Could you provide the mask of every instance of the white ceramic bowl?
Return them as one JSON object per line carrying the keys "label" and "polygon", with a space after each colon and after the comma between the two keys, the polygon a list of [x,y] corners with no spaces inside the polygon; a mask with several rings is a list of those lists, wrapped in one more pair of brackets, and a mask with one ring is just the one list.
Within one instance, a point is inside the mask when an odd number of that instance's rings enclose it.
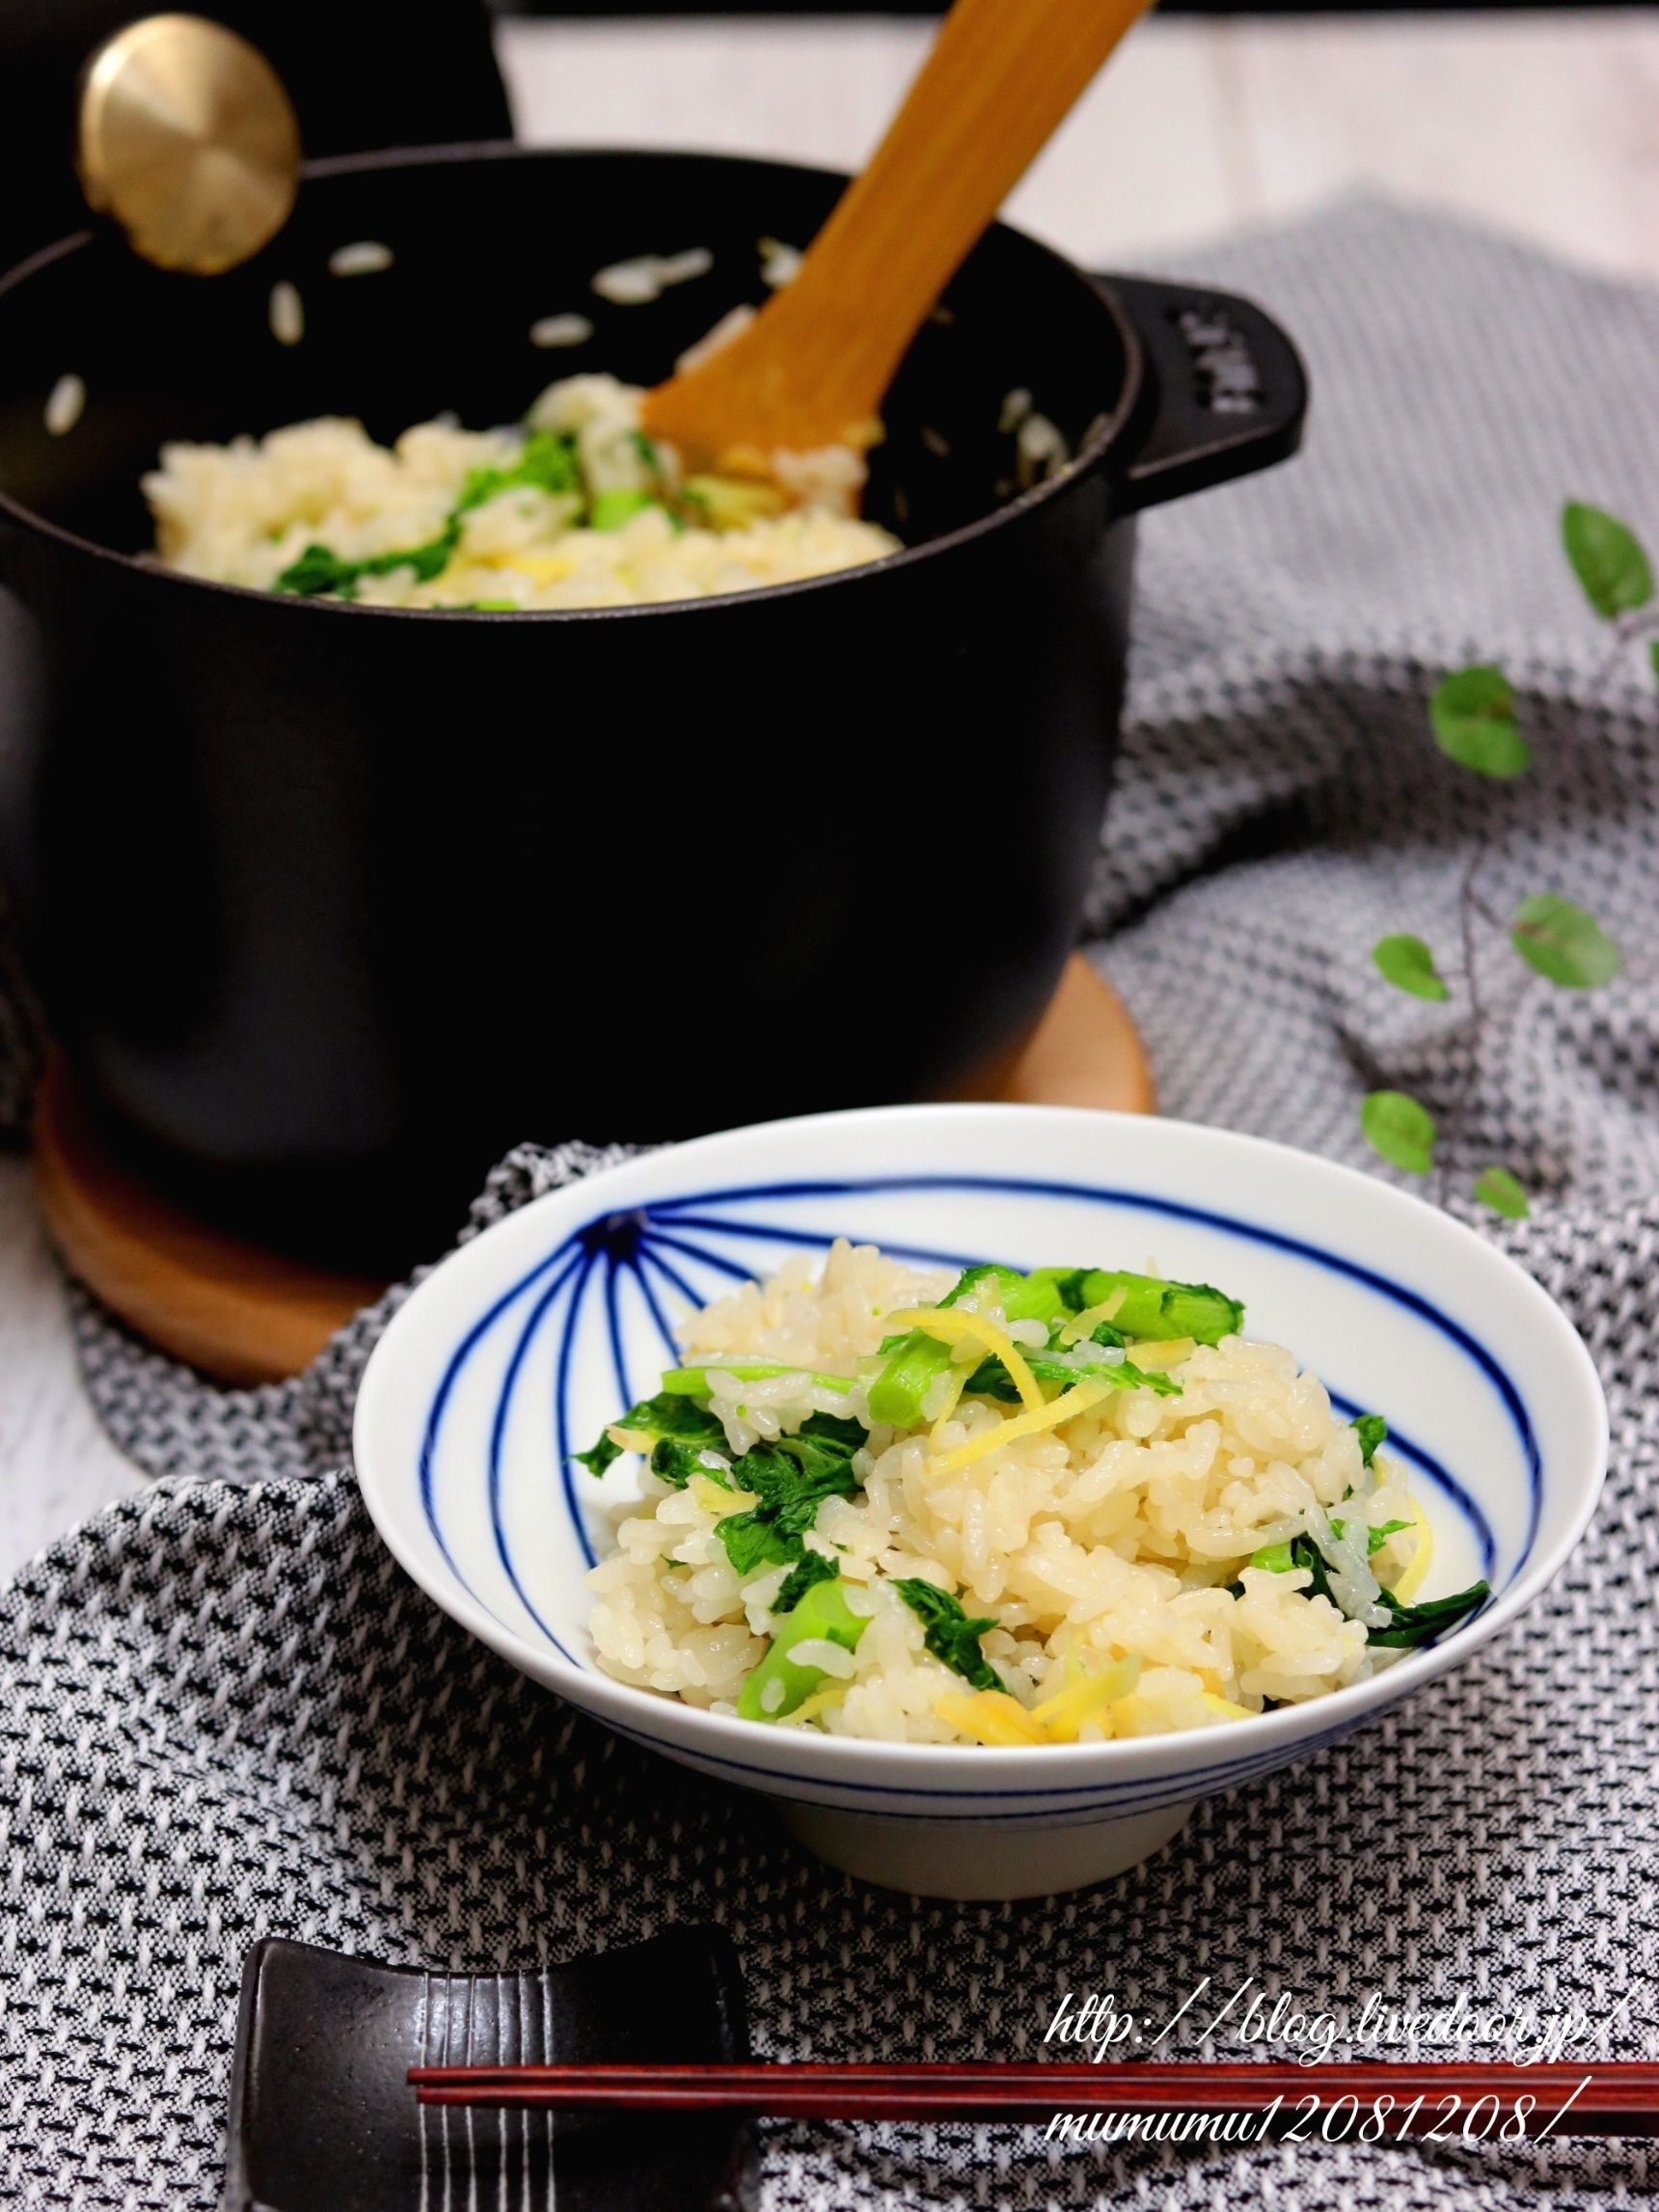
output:
{"label": "white ceramic bowl", "polygon": [[[543,1197],[462,1247],[421,1285],[392,1323],[367,1368],[355,1416],[356,1467],[369,1512],[399,1562],[439,1605],[497,1652],[617,1732],[710,1776],[774,1796],[797,1835],[828,1861],[865,1879],[924,1894],[985,1898],[1062,1892],[1123,1871],[1174,1835],[1196,1799],[1237,1787],[1343,1735],[1472,1652],[1522,1612],[1555,1575],[1590,1519],[1606,1465],[1606,1409],[1591,1359],[1566,1318],[1525,1273],[1466,1227],[1389,1185],[1305,1154],[1205,1127],[1059,1108],[964,1106],[853,1111],[739,1130],[654,1153]],[[935,1260],[1124,1266],[1216,1283],[1247,1302],[1247,1333],[1286,1344],[1323,1379],[1341,1409],[1380,1411],[1436,1531],[1428,1596],[1487,1576],[1494,1597],[1466,1624],[1371,1680],[1240,1723],[1102,1744],[1011,1749],[865,1743],[722,1718],[612,1680],[596,1669],[584,1573],[606,1540],[607,1508],[638,1490],[639,1462],[620,1461],[600,1484],[569,1460],[673,1363],[664,1317],[840,1235]]]}

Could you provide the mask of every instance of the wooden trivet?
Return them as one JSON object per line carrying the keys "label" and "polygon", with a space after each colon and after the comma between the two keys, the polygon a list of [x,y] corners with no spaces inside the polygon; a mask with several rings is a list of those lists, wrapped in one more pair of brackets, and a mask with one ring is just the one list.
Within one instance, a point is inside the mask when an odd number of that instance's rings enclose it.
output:
{"label": "wooden trivet", "polygon": [[384,1290],[381,1283],[309,1267],[206,1226],[153,1191],[114,1157],[85,1113],[60,1062],[49,1066],[37,1103],[33,1137],[37,1191],[49,1235],[67,1268],[141,1337],[222,1381],[241,1385],[285,1379],[305,1367],[334,1333]]}
{"label": "wooden trivet", "polygon": [[[61,1065],[52,1065],[41,1088],[34,1132],[37,1188],[49,1234],[69,1271],[141,1337],[221,1381],[245,1386],[297,1374],[360,1309],[382,1294],[384,1284],[306,1266],[205,1226],[150,1189],[112,1156],[80,1106]],[[1079,954],[1069,962],[1049,1007],[1025,1042],[950,1097],[1098,1107],[1143,1113],[1155,1110],[1153,1082],[1141,1040],[1123,1002]]]}

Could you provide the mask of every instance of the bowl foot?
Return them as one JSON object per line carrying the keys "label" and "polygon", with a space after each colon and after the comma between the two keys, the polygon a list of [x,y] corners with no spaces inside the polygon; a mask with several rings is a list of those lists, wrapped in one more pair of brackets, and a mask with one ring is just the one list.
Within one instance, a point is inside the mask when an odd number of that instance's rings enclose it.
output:
{"label": "bowl foot", "polygon": [[784,1822],[799,1842],[830,1866],[868,1883],[918,1896],[963,1900],[1002,1900],[1070,1892],[1112,1878],[1148,1858],[1180,1832],[1193,1809],[1190,1801],[1143,1813],[1074,1825],[908,1819],[797,1803],[779,1807]]}

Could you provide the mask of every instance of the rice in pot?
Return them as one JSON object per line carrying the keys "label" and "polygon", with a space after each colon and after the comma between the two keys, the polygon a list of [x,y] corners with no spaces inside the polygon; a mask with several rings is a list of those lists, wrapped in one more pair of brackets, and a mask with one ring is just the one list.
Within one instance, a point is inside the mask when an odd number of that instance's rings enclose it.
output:
{"label": "rice in pot", "polygon": [[520,427],[475,431],[433,421],[406,430],[392,449],[377,446],[356,421],[326,417],[221,446],[171,443],[143,485],[155,522],[157,556],[166,566],[211,581],[383,606],[526,611],[657,603],[742,592],[862,565],[899,550],[896,538],[856,513],[865,467],[851,448],[789,457],[777,484],[684,475],[673,450],[639,433],[640,391],[604,375],[582,375],[549,386]]}

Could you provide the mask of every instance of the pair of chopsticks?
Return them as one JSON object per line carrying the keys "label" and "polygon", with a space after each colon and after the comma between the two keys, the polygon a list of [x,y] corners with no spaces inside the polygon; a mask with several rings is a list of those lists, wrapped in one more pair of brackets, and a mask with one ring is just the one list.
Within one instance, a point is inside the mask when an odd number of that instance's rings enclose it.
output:
{"label": "pair of chopsticks", "polygon": [[1334,2110],[1358,2119],[1380,2110],[1383,2140],[1435,2135],[1452,2142],[1491,2139],[1509,2122],[1511,2135],[1659,2135],[1659,2063],[1626,2062],[1602,2064],[1367,2063],[1326,2065],[1142,2063],[829,2064],[750,2062],[692,2064],[595,2063],[499,2066],[419,2066],[408,2073],[421,2104],[503,2110],[724,2112],[791,2119],[1050,2120],[1056,2113],[1258,2115],[1279,2134],[1300,2124],[1308,2139],[1319,2139]]}

